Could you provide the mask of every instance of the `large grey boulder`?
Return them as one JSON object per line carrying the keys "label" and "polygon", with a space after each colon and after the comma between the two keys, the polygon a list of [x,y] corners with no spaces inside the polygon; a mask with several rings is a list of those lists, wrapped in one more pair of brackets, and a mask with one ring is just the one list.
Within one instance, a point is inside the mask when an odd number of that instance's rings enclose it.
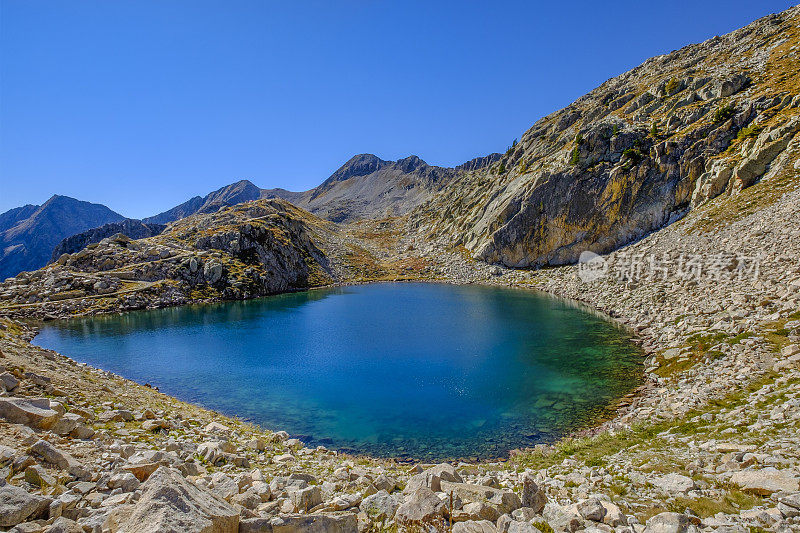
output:
{"label": "large grey boulder", "polygon": [[521,503],[522,507],[527,507],[532,509],[536,513],[540,513],[547,502],[547,498],[544,492],[535,481],[534,477],[528,473],[522,475],[522,486]]}
{"label": "large grey boulder", "polygon": [[436,476],[441,480],[459,483],[463,483],[463,479],[457,471],[454,466],[448,463],[442,463],[426,469],[423,473],[430,474]]}
{"label": "large grey boulder", "polygon": [[590,499],[583,500],[577,503],[575,507],[577,511],[583,519],[598,522],[602,521],[606,514],[606,510],[601,501],[596,498],[588,498]]}
{"label": "large grey boulder", "polygon": [[396,510],[395,519],[398,523],[405,525],[428,523],[436,521],[444,515],[444,502],[431,490],[425,487],[421,487],[407,496],[406,501]]}
{"label": "large grey boulder", "polygon": [[508,524],[507,533],[541,533],[541,531],[529,522],[519,521],[513,521]]}
{"label": "large grey boulder", "polygon": [[429,468],[413,476],[407,481],[406,486],[403,492],[407,494],[413,492],[422,487],[426,487],[435,492],[441,492],[441,481],[445,481],[461,483],[463,480],[454,467],[446,462]]}
{"label": "large grey boulder", "polygon": [[58,517],[46,531],[46,533],[84,533],[83,527],[75,521],[62,517]]}
{"label": "large grey boulder", "polygon": [[644,533],[692,533],[698,530],[692,523],[690,518],[686,515],[673,512],[665,512],[654,516],[647,521]]}
{"label": "large grey boulder", "polygon": [[448,495],[452,494],[463,502],[468,503],[476,502],[490,505],[496,508],[500,515],[509,513],[523,506],[519,497],[514,493],[510,491],[479,485],[441,481],[441,491]]}
{"label": "large grey boulder", "polygon": [[798,478],[789,472],[779,470],[773,467],[767,467],[759,470],[745,470],[734,473],[731,477],[730,481],[735,484],[740,486],[744,491],[766,496],[776,492],[792,492],[797,491],[799,487]]}
{"label": "large grey boulder", "polygon": [[30,518],[34,518],[45,512],[48,508],[51,501],[49,498],[29,493],[22,488],[9,484],[0,485],[0,527],[12,527]]}
{"label": "large grey boulder", "polygon": [[370,517],[376,520],[385,520],[393,518],[399,506],[399,504],[395,498],[385,490],[383,490],[364,498],[360,505],[359,509]]}
{"label": "large grey boulder", "polygon": [[453,525],[452,533],[496,533],[497,529],[493,523],[487,520],[476,521],[474,520],[459,522]]}
{"label": "large grey boulder", "polygon": [[239,523],[239,513],[237,509],[212,493],[203,491],[183,478],[179,471],[162,466],[155,471],[142,486],[142,495],[137,503],[125,509],[119,509],[116,516],[109,520],[109,529],[122,533],[176,533],[191,532],[214,533],[237,533]]}
{"label": "large grey boulder", "polygon": [[656,487],[667,493],[684,493],[696,488],[695,481],[686,476],[675,473],[670,473],[652,480],[651,483]]}
{"label": "large grey boulder", "polygon": [[545,522],[549,524],[556,533],[571,533],[579,529],[584,529],[585,522],[574,506],[567,507],[563,507],[555,503],[551,502],[545,505],[542,515]]}
{"label": "large grey boulder", "polygon": [[8,372],[2,372],[0,375],[0,391],[4,391],[11,392],[15,390],[18,386],[20,382],[14,375]]}
{"label": "large grey boulder", "polygon": [[273,533],[358,533],[356,514],[345,512],[340,513],[323,513],[304,515],[288,515],[282,516],[272,519],[271,524]]}
{"label": "large grey boulder", "polygon": [[40,457],[45,462],[51,464],[79,479],[88,479],[91,475],[85,467],[78,461],[68,453],[57,448],[47,441],[40,439],[29,448],[29,454]]}
{"label": "large grey boulder", "polygon": [[315,485],[296,490],[292,490],[288,491],[289,498],[297,512],[301,511],[306,512],[312,508],[322,503],[322,496],[320,487]]}
{"label": "large grey boulder", "polygon": [[60,418],[61,414],[51,408],[49,399],[44,398],[0,398],[0,418],[4,419],[12,423],[23,424],[33,428],[44,429],[48,429]]}

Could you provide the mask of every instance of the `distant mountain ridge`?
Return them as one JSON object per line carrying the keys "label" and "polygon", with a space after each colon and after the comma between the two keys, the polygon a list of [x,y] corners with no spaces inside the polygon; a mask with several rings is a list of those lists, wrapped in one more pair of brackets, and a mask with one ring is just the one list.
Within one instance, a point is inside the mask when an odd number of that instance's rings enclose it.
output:
{"label": "distant mountain ridge", "polygon": [[262,189],[248,180],[239,180],[203,196],[196,196],[166,211],[141,220],[129,219],[101,205],[83,202],[64,196],[54,196],[42,206],[28,205],[12,209],[0,215],[0,280],[23,271],[38,269],[64,253],[73,253],[118,232],[135,239],[159,235],[165,225],[195,214],[215,213],[221,208],[255,200],[279,198],[301,207],[322,218],[335,222],[349,222],[360,219],[406,215],[440,191],[460,173],[480,169],[496,162],[502,155],[497,154],[476,158],[454,168],[433,166],[414,155],[395,161],[383,160],[372,154],[360,154],[352,157],[318,186],[302,193],[279,188]]}
{"label": "distant mountain ridge", "polygon": [[204,197],[197,196],[169,210],[153,216],[142,219],[143,223],[164,224],[198,213],[214,213],[221,207],[233,205],[261,198],[261,190],[248,180],[240,180],[210,193]]}
{"label": "distant mountain ridge", "polygon": [[46,202],[40,206],[28,205],[10,210],[0,215],[0,279],[15,275],[21,271],[38,269],[47,264],[53,249],[60,241],[69,236],[107,223],[123,220],[123,216],[102,205],[78,200],[65,196],[54,195]]}
{"label": "distant mountain ridge", "polygon": [[360,154],[352,157],[317,187],[303,192],[295,192],[280,188],[261,189],[248,180],[241,180],[216,190],[203,197],[197,196],[162,213],[141,220],[145,223],[165,224],[198,213],[212,213],[223,207],[260,199],[278,198],[286,200],[323,218],[336,222],[348,222],[362,218],[380,218],[407,214],[440,190],[460,172],[482,168],[500,159],[501,153],[477,158],[453,168],[433,166],[414,155],[395,161],[383,160],[372,154]]}

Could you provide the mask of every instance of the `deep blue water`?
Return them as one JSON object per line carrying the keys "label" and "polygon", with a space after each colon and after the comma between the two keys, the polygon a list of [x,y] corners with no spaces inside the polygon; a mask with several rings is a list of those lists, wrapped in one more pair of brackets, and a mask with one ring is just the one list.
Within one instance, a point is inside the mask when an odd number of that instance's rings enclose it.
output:
{"label": "deep blue water", "polygon": [[164,392],[277,430],[283,429],[312,445],[319,444],[355,452],[426,459],[499,457],[514,448],[552,440],[607,415],[610,404],[639,384],[641,355],[622,330],[599,317],[564,302],[533,292],[489,287],[395,282],[288,294],[243,302],[173,308],[48,323],[33,342],[78,360],[160,388]]}

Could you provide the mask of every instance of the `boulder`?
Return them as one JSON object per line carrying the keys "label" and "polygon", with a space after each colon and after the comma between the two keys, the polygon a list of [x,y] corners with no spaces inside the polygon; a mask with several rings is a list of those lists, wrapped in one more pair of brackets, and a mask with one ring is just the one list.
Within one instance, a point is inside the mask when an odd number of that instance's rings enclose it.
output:
{"label": "boulder", "polygon": [[442,463],[427,469],[423,472],[437,477],[441,480],[459,483],[463,483],[463,479],[453,465],[446,463]]}
{"label": "boulder", "polygon": [[273,533],[358,533],[357,519],[354,513],[322,513],[307,515],[285,515],[272,519],[271,524]]}
{"label": "boulder", "polygon": [[643,533],[688,533],[697,531],[697,528],[693,525],[689,516],[674,512],[664,512],[651,517],[647,522]]}
{"label": "boulder", "polygon": [[10,392],[14,391],[18,386],[20,382],[14,375],[8,372],[2,372],[0,375],[0,389]]}
{"label": "boulder", "polygon": [[214,261],[205,264],[203,271],[203,275],[205,279],[209,284],[213,284],[220,280],[222,276],[223,271],[223,267],[221,263]]}
{"label": "boulder", "polygon": [[254,510],[258,508],[263,502],[260,496],[251,489],[249,489],[241,493],[233,495],[229,500],[231,504],[239,505],[247,509]]}
{"label": "boulder", "polygon": [[510,491],[479,485],[475,485],[463,483],[454,483],[446,481],[440,481],[441,491],[448,495],[452,493],[456,497],[465,503],[474,502],[481,502],[494,506],[500,514],[510,513],[516,509],[522,507],[522,503],[519,497],[514,493]]}
{"label": "boulder", "polygon": [[745,491],[765,496],[777,492],[792,492],[797,491],[799,487],[798,478],[788,472],[779,470],[772,467],[768,467],[760,470],[745,470],[734,473],[731,477],[731,482],[739,486]]}
{"label": "boulder", "polygon": [[508,523],[507,530],[508,533],[541,533],[541,531],[529,522],[519,521],[513,521]]}
{"label": "boulder", "polygon": [[124,471],[126,472],[119,472],[111,476],[111,477],[108,481],[108,488],[113,490],[118,488],[125,492],[131,492],[137,489],[140,485],[139,479],[130,472]]}
{"label": "boulder", "polygon": [[547,502],[547,498],[544,492],[535,481],[534,477],[528,473],[522,475],[522,482],[521,505],[532,509],[536,513],[540,513]]}
{"label": "boulder", "polygon": [[464,505],[461,510],[453,510],[453,519],[457,521],[475,521],[488,520],[492,522],[496,522],[500,518],[501,514],[496,507],[483,502],[471,502]]}
{"label": "boulder", "polygon": [[376,520],[388,520],[393,518],[399,506],[399,504],[395,498],[385,490],[382,490],[363,499],[360,505],[359,509],[370,517]]}
{"label": "boulder", "polygon": [[135,418],[132,412],[128,410],[122,409],[117,410],[105,411],[98,416],[98,420],[105,423],[112,422],[129,422],[134,420]]}
{"label": "boulder", "polygon": [[140,481],[144,482],[159,468],[160,464],[156,462],[142,462],[138,463],[130,463],[123,466],[122,469],[130,473]]}
{"label": "boulder", "polygon": [[398,523],[406,525],[429,523],[436,521],[443,516],[444,510],[444,503],[433,491],[426,487],[421,487],[408,495],[404,503],[398,507],[395,515],[395,519]]}
{"label": "boulder", "polygon": [[58,517],[53,523],[44,533],[84,533],[84,530],[82,526],[73,520],[63,517]]}
{"label": "boulder", "polygon": [[191,484],[176,470],[162,466],[154,472],[142,486],[141,497],[137,503],[117,510],[118,516],[110,523],[117,522],[120,526],[115,530],[121,533],[176,533],[189,531],[211,533],[237,533],[239,523],[239,514],[238,510],[220,498]]}
{"label": "boulder", "polygon": [[590,499],[580,501],[576,505],[576,509],[583,519],[597,522],[601,522],[605,516],[606,510],[599,499],[595,498],[588,498]]}
{"label": "boulder", "polygon": [[497,529],[493,523],[487,520],[476,521],[474,520],[459,522],[453,525],[452,533],[496,533]]}
{"label": "boulder", "polygon": [[571,533],[584,527],[584,521],[576,509],[562,506],[555,503],[547,503],[544,508],[542,514],[544,521],[548,523],[556,533]]}
{"label": "boulder", "polygon": [[0,485],[0,527],[12,527],[28,519],[37,517],[49,509],[50,499],[42,496],[30,494],[22,488],[9,484]]}
{"label": "boulder", "polygon": [[50,429],[54,433],[58,435],[63,436],[70,434],[77,428],[79,424],[83,423],[84,419],[79,415],[72,413],[65,413],[60,419],[56,421]]}
{"label": "boulder", "polygon": [[655,479],[651,482],[654,486],[667,493],[684,493],[695,489],[696,487],[695,481],[686,476],[675,473],[670,473]]}
{"label": "boulder", "polygon": [[628,526],[627,518],[625,515],[617,505],[611,502],[601,501],[601,503],[606,511],[602,522],[612,527],[624,526]]}
{"label": "boulder", "polygon": [[240,520],[238,533],[271,533],[272,531],[271,517],[256,517],[254,518],[249,518]]}
{"label": "boulder", "polygon": [[50,407],[50,401],[45,398],[39,398],[35,399],[27,398],[0,398],[0,418],[4,419],[12,423],[23,424],[30,427],[41,429],[48,429],[54,425],[61,415]]}
{"label": "boulder", "polygon": [[89,479],[90,473],[78,461],[69,454],[57,448],[47,441],[40,439],[29,449],[29,453],[40,458],[45,462],[53,465],[75,477],[81,479]]}
{"label": "boulder", "polygon": [[49,474],[44,468],[39,465],[30,465],[25,470],[24,477],[27,482],[37,487],[54,486],[57,482],[56,478]]}
{"label": "boulder", "polygon": [[307,512],[312,508],[322,503],[322,496],[320,486],[310,486],[300,489],[288,491],[288,495],[294,507],[296,512],[302,511]]}
{"label": "boulder", "polygon": [[395,480],[390,478],[383,474],[381,474],[373,481],[373,485],[379,490],[383,490],[390,493],[398,486]]}

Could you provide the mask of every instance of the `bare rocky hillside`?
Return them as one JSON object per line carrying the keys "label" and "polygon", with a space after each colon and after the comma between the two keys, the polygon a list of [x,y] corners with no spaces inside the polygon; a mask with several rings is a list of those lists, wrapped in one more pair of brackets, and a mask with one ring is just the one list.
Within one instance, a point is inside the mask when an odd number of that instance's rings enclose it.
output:
{"label": "bare rocky hillside", "polygon": [[760,179],[775,159],[799,142],[797,135],[800,125],[800,11],[797,7],[769,16],[732,33],[653,58],[630,71],[611,79],[565,108],[541,119],[523,135],[520,142],[489,168],[461,175],[412,215],[412,223],[430,236],[446,236],[450,242],[464,246],[478,259],[518,267],[562,264],[576,261],[583,249],[605,254],[683,216],[689,210],[721,194],[734,196]]}

